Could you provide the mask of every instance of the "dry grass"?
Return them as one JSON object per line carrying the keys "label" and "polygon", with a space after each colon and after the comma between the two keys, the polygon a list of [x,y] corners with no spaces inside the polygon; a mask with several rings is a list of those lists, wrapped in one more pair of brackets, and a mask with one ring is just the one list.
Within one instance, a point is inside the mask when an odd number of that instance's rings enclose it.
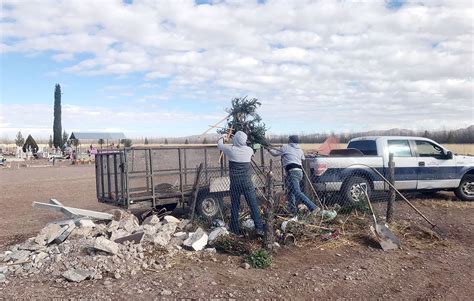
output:
{"label": "dry grass", "polygon": [[[376,248],[380,248],[374,236],[369,227],[373,222],[370,215],[358,213],[352,213],[350,214],[342,214],[331,224],[323,224],[323,226],[333,228],[332,233],[338,234],[330,238],[329,231],[323,230],[309,226],[305,226],[300,224],[292,223],[287,226],[287,231],[294,235],[296,239],[296,244],[301,247],[308,246],[329,249],[337,249],[345,246],[366,245]],[[444,240],[432,230],[426,227],[403,220],[392,223],[389,227],[393,232],[402,242],[402,247],[406,247],[420,250],[433,248],[441,245],[446,246],[450,246],[450,241]]]}
{"label": "dry grass", "polygon": [[430,229],[426,227],[406,221],[398,221],[390,224],[390,228],[394,233],[402,242],[402,247],[405,246],[420,250],[430,249],[434,247],[440,246],[448,246],[452,243],[448,240],[444,240],[436,233]]}

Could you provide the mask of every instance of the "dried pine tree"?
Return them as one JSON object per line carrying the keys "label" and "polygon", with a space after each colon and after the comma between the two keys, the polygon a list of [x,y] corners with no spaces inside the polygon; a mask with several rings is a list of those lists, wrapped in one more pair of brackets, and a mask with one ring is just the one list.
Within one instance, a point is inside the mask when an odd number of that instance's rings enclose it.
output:
{"label": "dried pine tree", "polygon": [[[231,128],[232,128],[233,132],[242,131],[248,135],[248,143],[252,148],[256,143],[267,147],[269,144],[266,139],[265,134],[267,129],[260,116],[256,112],[257,108],[262,104],[256,98],[248,99],[245,97],[242,98],[238,97],[231,100],[232,107],[225,110],[229,113],[229,117],[227,120],[227,129]],[[220,129],[217,133],[223,134],[228,133],[226,129]]]}

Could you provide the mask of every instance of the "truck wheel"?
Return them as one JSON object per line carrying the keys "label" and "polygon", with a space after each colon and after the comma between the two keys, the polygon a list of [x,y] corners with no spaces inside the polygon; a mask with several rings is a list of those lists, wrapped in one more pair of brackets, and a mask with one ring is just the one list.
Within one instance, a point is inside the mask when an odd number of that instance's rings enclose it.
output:
{"label": "truck wheel", "polygon": [[361,185],[365,184],[367,187],[367,192],[370,197],[371,193],[371,186],[368,180],[362,177],[354,176],[347,179],[342,186],[341,191],[343,199],[343,205],[353,205],[359,202],[360,198],[364,195]]}
{"label": "truck wheel", "polygon": [[223,210],[223,201],[222,197],[216,194],[210,193],[204,191],[199,194],[196,206],[196,210],[198,214],[205,219],[211,221],[216,218],[220,217],[220,210]]}
{"label": "truck wheel", "polygon": [[460,199],[464,201],[474,201],[474,175],[465,175],[462,179],[459,186],[454,191],[455,195]]}

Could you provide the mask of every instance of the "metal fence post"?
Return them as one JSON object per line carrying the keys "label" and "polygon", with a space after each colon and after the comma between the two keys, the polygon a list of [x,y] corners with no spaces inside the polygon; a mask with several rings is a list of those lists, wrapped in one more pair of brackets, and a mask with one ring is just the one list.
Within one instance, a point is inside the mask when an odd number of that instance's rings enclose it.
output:
{"label": "metal fence post", "polygon": [[[393,212],[394,208],[393,208],[396,196],[394,189],[390,186],[389,193],[389,194],[387,206],[386,219],[387,223],[391,223],[393,219]],[[389,154],[388,171],[388,178],[389,182],[393,185],[395,184],[395,164],[393,158],[393,154],[391,153]]]}
{"label": "metal fence post", "polygon": [[149,157],[150,173],[150,177],[152,193],[152,205],[154,209],[156,206],[156,197],[154,181],[154,176],[152,158],[152,153],[151,149],[148,149]]}
{"label": "metal fence post", "polygon": [[[312,185],[309,181],[309,177],[304,177],[303,180],[303,191],[306,196],[310,196],[312,193],[311,185]],[[303,163],[303,172],[309,175],[311,174],[310,171],[309,161],[308,160],[304,160]]]}
{"label": "metal fence post", "polygon": [[[96,179],[96,193],[97,199],[101,201],[102,202],[103,200],[100,194],[100,192],[99,179],[103,177],[102,172],[99,168],[99,164],[100,156],[97,154],[95,157],[95,161]],[[53,166],[54,164],[54,160],[55,160],[53,156]]]}
{"label": "metal fence post", "polygon": [[269,164],[269,169],[266,175],[266,197],[267,203],[264,210],[265,221],[266,219],[265,226],[264,247],[268,252],[272,253],[275,240],[274,227],[274,182],[272,168],[273,170],[273,161],[274,160],[270,159]]}

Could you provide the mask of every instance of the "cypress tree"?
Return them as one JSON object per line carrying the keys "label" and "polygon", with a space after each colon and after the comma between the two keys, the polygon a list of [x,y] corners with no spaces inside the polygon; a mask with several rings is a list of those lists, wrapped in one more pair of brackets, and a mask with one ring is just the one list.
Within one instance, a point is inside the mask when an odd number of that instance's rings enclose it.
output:
{"label": "cypress tree", "polygon": [[25,142],[25,140],[22,135],[21,131],[19,131],[16,136],[15,143],[17,146],[22,147]]}
{"label": "cypress tree", "polygon": [[54,99],[54,112],[53,133],[53,141],[54,147],[61,147],[62,145],[62,135],[61,114],[61,88],[59,84],[56,84],[55,88]]}

